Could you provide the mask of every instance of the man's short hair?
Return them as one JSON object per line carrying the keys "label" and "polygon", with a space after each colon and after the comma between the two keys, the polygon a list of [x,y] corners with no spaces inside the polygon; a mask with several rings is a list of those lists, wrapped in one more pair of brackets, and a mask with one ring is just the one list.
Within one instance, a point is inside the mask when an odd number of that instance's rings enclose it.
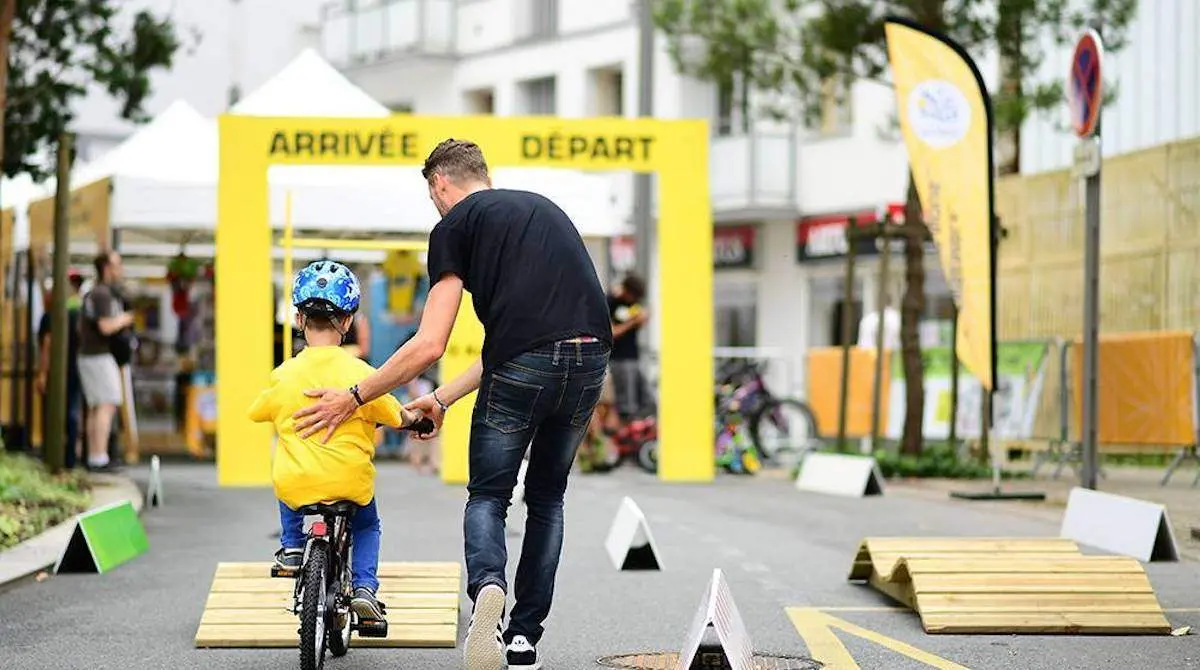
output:
{"label": "man's short hair", "polygon": [[636,301],[642,300],[645,296],[645,284],[641,277],[635,274],[630,274],[624,278],[622,285],[623,289]]}
{"label": "man's short hair", "polygon": [[104,271],[112,262],[112,256],[113,252],[110,250],[106,250],[98,254],[93,261],[93,264],[96,271],[96,278],[98,282],[103,279]]}
{"label": "man's short hair", "polygon": [[453,182],[460,184],[469,181],[488,181],[488,168],[481,149],[476,143],[466,140],[459,140],[450,138],[439,143],[427,157],[421,174],[427,181],[435,174],[442,174]]}

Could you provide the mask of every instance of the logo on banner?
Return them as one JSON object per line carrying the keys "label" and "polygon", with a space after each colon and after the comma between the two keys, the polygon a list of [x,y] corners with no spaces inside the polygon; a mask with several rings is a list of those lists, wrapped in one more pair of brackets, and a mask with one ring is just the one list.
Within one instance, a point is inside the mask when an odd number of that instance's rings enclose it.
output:
{"label": "logo on banner", "polygon": [[954,85],[944,80],[933,79],[921,82],[914,87],[908,98],[908,116],[912,130],[923,142],[936,149],[945,149],[955,145],[965,137],[971,122],[971,110],[968,102],[960,90]]}

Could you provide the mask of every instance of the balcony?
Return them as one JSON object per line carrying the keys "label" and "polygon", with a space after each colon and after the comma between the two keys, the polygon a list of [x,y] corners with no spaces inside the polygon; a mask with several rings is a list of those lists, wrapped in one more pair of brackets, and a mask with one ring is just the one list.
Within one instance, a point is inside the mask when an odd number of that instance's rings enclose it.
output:
{"label": "balcony", "polygon": [[326,7],[321,24],[321,49],[324,57],[338,69],[351,68],[405,56],[443,59],[454,56],[456,17],[455,0],[344,0],[339,4]]}
{"label": "balcony", "polygon": [[777,132],[754,132],[724,136],[713,136],[710,147],[710,189],[714,218],[717,222],[795,217],[798,213],[797,185],[797,139],[794,133],[781,131]]}

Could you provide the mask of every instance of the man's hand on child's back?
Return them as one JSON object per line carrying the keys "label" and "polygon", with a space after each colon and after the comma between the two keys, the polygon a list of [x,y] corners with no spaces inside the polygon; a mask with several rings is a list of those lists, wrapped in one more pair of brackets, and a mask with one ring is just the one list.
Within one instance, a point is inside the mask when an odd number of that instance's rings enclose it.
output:
{"label": "man's hand on child's back", "polygon": [[308,438],[323,429],[327,430],[321,441],[326,442],[331,438],[338,427],[353,415],[359,405],[350,392],[331,389],[316,389],[305,391],[306,396],[320,399],[317,403],[296,412],[293,416],[296,431],[303,438]]}

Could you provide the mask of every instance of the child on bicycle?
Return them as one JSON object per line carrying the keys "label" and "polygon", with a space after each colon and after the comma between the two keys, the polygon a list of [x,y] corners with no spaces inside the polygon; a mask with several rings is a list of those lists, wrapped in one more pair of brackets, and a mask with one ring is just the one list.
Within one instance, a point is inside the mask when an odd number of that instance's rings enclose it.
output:
{"label": "child on bicycle", "polygon": [[385,395],[359,408],[354,416],[341,425],[327,442],[301,437],[295,432],[292,414],[312,400],[305,395],[307,389],[330,387],[347,388],[367,377],[374,369],[341,346],[360,302],[360,288],[357,278],[345,265],[329,261],[317,261],[302,269],[295,279],[291,301],[297,309],[297,327],[303,331],[307,347],[272,371],[269,387],[260,394],[249,411],[252,421],[273,422],[278,438],[273,460],[273,481],[281,518],[281,547],[275,556],[276,565],[289,570],[301,568],[306,540],[300,508],[310,504],[349,501],[360,506],[350,520],[353,550],[351,560],[353,594],[351,607],[361,619],[383,620],[384,614],[376,596],[381,529],[374,496],[374,435],[377,425],[408,426],[418,418],[391,395]]}

